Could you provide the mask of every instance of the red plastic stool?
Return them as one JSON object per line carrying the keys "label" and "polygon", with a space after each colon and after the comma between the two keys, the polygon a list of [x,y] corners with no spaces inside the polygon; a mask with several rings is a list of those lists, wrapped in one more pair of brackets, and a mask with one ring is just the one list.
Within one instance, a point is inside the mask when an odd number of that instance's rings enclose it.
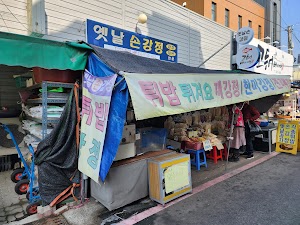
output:
{"label": "red plastic stool", "polygon": [[213,146],[213,149],[208,153],[207,153],[206,157],[210,159],[213,159],[214,163],[215,163],[215,165],[220,158],[223,162],[223,150],[219,150],[219,152],[216,146]]}
{"label": "red plastic stool", "polygon": [[222,157],[223,155],[223,159],[227,160],[227,155],[228,153],[227,146],[224,142],[223,147],[224,145],[223,153]]}

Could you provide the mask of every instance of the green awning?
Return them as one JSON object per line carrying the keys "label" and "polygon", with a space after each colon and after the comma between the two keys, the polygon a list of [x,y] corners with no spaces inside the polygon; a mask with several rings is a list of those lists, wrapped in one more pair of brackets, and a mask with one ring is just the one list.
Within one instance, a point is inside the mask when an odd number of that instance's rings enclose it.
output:
{"label": "green awning", "polygon": [[0,32],[0,64],[11,66],[20,66],[30,68],[35,67],[39,67],[47,69],[57,69],[64,70],[68,69],[73,70],[84,70],[85,68],[89,52],[93,50],[89,46],[83,43],[71,42],[60,42],[43,39],[27,36],[14,34],[10,33]]}

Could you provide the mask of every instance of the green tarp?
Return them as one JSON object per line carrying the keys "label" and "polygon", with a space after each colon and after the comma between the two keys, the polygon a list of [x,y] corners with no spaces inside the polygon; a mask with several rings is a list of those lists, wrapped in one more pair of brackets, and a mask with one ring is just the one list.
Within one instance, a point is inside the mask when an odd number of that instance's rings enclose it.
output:
{"label": "green tarp", "polygon": [[43,39],[27,36],[20,35],[9,33],[0,32],[0,64],[11,66],[21,66],[29,68],[35,67],[39,67],[47,69],[57,69],[64,70],[68,69],[73,70],[84,70],[86,65],[87,59],[89,53],[92,49],[87,45],[83,43],[69,42],[60,42]]}

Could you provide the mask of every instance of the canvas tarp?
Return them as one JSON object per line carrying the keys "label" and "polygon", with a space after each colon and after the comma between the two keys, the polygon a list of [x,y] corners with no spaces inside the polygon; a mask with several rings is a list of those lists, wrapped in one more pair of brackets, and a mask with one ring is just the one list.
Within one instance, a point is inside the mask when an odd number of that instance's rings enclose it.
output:
{"label": "canvas tarp", "polygon": [[0,64],[10,66],[20,66],[28,68],[37,67],[48,69],[57,69],[64,70],[68,69],[73,70],[84,70],[86,65],[88,55],[91,50],[89,46],[84,43],[68,42],[60,42],[27,36],[8,33],[0,32],[0,43],[1,47],[0,56]]}

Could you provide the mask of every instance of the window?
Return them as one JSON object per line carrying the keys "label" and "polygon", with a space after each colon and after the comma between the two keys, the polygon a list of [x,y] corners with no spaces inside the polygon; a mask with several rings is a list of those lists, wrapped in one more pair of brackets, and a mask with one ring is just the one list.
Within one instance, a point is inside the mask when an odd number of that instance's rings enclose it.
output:
{"label": "window", "polygon": [[216,21],[216,7],[217,7],[216,3],[212,2],[212,20],[215,21]]}
{"label": "window", "polygon": [[252,21],[250,20],[248,20],[248,25],[251,29],[252,27]]}
{"label": "window", "polygon": [[273,41],[276,41],[277,37],[277,12],[278,14],[277,9],[277,5],[278,4],[274,3],[273,10]]}
{"label": "window", "polygon": [[261,39],[261,26],[259,24],[258,29],[258,39]]}
{"label": "window", "polygon": [[238,18],[238,29],[242,28],[242,16],[239,15]]}
{"label": "window", "polygon": [[228,27],[229,27],[229,10],[227,9],[225,9],[225,26]]}

